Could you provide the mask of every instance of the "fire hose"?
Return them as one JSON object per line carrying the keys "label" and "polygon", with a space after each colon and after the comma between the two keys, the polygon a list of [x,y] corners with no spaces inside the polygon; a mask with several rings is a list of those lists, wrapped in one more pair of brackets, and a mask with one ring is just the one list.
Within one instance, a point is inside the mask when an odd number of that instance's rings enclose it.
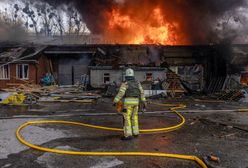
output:
{"label": "fire hose", "polygon": [[[89,124],[78,122],[65,121],[53,120],[42,120],[40,121],[35,121],[27,122],[18,127],[16,131],[16,136],[19,141],[23,144],[29,147],[40,151],[47,152],[62,154],[72,155],[91,156],[144,156],[161,157],[165,157],[181,159],[194,161],[203,168],[207,168],[206,164],[200,159],[196,156],[192,155],[172,154],[166,153],[142,152],[95,152],[75,151],[71,151],[55,149],[48,148],[33,144],[30,143],[26,141],[21,137],[20,133],[22,129],[30,125],[41,124],[59,124],[74,125],[87,127],[92,128],[105,130],[112,131],[123,131],[123,129],[110,127],[101,126]],[[165,132],[172,131],[178,129],[185,123],[185,118],[176,110],[179,109],[186,108],[186,105],[180,104],[177,105],[173,104],[169,104],[151,103],[155,105],[171,107],[170,110],[174,112],[180,117],[181,121],[179,124],[172,126],[163,128],[147,129],[141,129],[140,132],[143,133],[152,133]]]}

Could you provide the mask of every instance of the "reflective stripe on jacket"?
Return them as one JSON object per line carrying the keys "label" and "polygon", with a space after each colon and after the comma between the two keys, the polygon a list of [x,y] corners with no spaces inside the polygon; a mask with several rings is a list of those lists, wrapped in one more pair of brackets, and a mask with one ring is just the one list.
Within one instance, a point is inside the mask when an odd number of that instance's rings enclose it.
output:
{"label": "reflective stripe on jacket", "polygon": [[137,98],[124,98],[124,105],[138,105],[139,103],[139,99]]}
{"label": "reflective stripe on jacket", "polygon": [[[120,101],[124,96],[126,91],[128,88],[128,84],[127,82],[123,82],[121,85],[121,86],[118,93],[114,99],[115,104],[116,103]],[[138,82],[138,86],[140,91],[140,100],[144,102],[145,101],[146,101],[144,94],[144,91],[140,83],[141,82]]]}

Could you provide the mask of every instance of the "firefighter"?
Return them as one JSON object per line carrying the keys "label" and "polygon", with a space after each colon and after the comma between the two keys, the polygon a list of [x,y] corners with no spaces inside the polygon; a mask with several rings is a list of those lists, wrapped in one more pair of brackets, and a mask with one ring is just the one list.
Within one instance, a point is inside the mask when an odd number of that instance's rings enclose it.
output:
{"label": "firefighter", "polygon": [[123,103],[123,108],[122,112],[124,120],[124,124],[123,128],[124,132],[124,136],[120,139],[125,140],[130,140],[134,137],[138,137],[139,133],[138,115],[139,103],[143,103],[145,109],[146,107],[146,100],[144,96],[144,92],[140,82],[136,81],[135,78],[133,69],[130,68],[126,70],[125,75],[125,81],[122,83],[118,93],[114,99],[113,105],[115,106],[118,102],[122,101]]}

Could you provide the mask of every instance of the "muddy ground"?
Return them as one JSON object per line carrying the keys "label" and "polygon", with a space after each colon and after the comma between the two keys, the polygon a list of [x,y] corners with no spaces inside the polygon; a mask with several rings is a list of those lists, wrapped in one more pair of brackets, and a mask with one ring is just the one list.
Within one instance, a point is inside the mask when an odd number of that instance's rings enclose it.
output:
{"label": "muddy ground", "polygon": [[[177,100],[158,101],[169,103],[183,103],[188,105],[187,110],[180,110],[186,119],[186,123],[180,129],[170,132],[166,132],[154,134],[143,134],[131,141],[121,141],[122,132],[113,132],[77,126],[61,125],[34,125],[26,127],[21,133],[24,138],[30,142],[51,148],[78,151],[132,151],[155,152],[195,155],[202,159],[210,155],[214,155],[218,157],[220,161],[218,163],[207,160],[209,167],[224,168],[248,168],[248,112],[238,112],[234,109],[247,108],[248,104],[233,102],[205,102],[179,99]],[[122,116],[118,114],[114,114],[115,110],[111,103],[111,99],[100,99],[97,104],[89,105],[70,103],[46,103],[37,105],[16,107],[17,106],[2,106],[0,110],[0,168],[63,168],[113,168],[158,168],[162,167],[171,168],[195,168],[200,167],[194,162],[177,159],[153,157],[122,157],[110,156],[106,157],[61,155],[61,154],[46,153],[31,149],[21,144],[15,137],[15,130],[22,124],[28,121],[48,119],[51,120],[55,119],[58,120],[75,121],[113,127],[122,127]],[[165,110],[167,112],[153,113],[140,113],[140,128],[154,128],[170,126],[180,122],[180,118],[176,115],[168,111],[168,107],[163,107],[150,104],[147,110],[148,112]]]}

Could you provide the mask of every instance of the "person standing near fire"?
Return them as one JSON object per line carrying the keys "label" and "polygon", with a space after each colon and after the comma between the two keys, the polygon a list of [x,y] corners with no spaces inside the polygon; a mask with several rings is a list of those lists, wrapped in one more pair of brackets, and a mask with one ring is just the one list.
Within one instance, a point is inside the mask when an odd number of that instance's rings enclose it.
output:
{"label": "person standing near fire", "polygon": [[141,82],[136,81],[135,78],[134,74],[134,70],[130,68],[128,68],[125,73],[125,80],[121,85],[119,89],[119,91],[115,98],[114,97],[113,105],[116,106],[118,102],[122,102],[123,104],[122,114],[124,119],[124,124],[123,128],[124,132],[124,136],[120,139],[125,140],[130,140],[134,137],[138,137],[139,133],[139,126],[138,117],[139,103],[143,103],[145,109],[147,105],[143,89],[140,83]]}

